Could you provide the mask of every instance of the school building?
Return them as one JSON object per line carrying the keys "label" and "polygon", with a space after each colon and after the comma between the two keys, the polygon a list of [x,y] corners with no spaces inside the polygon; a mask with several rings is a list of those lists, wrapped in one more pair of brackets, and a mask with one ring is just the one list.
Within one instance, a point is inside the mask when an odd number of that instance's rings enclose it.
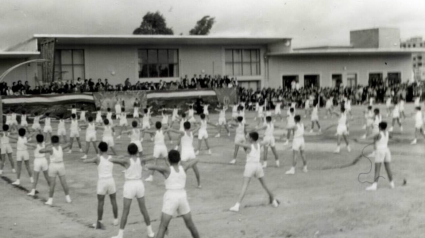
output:
{"label": "school building", "polygon": [[0,74],[18,63],[33,59],[48,59],[46,63],[30,63],[17,68],[5,77],[5,81],[9,83],[19,80],[28,81],[32,86],[39,82],[48,82],[55,80],[87,79],[91,78],[95,81],[107,78],[111,84],[123,83],[127,77],[131,82],[174,81],[179,80],[187,75],[189,79],[195,75],[226,75],[237,78],[241,85],[251,88],[289,86],[293,80],[297,80],[301,86],[317,86],[326,87],[338,84],[351,85],[366,85],[374,81],[387,80],[390,84],[412,80],[412,54],[425,52],[423,48],[400,48],[400,33],[398,29],[390,28],[377,28],[350,32],[350,44],[343,46],[326,46],[302,48],[292,48],[292,38],[252,37],[190,36],[140,35],[80,35],[36,34],[30,39],[11,47],[0,53]]}

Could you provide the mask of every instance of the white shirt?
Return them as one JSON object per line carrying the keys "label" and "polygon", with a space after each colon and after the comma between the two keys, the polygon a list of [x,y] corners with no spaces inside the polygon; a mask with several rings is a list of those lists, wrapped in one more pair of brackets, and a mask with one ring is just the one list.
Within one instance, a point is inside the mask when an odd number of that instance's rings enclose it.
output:
{"label": "white shirt", "polygon": [[98,175],[99,179],[106,178],[112,178],[113,176],[113,168],[114,164],[108,160],[112,159],[111,158],[111,156],[109,156],[106,158],[105,158],[102,156],[99,157],[98,171]]}
{"label": "white shirt", "polygon": [[132,129],[131,135],[130,138],[131,142],[139,141],[140,139],[140,130],[138,129]]}
{"label": "white shirt", "polygon": [[165,186],[167,190],[182,190],[185,188],[186,178],[186,174],[183,167],[179,165],[179,172],[176,172],[173,166],[170,166],[170,172],[169,176],[165,181]]}
{"label": "white shirt", "polygon": [[297,125],[296,123],[297,129],[296,131],[295,129],[294,135],[294,139],[297,138],[303,138],[304,132],[304,125],[302,123],[298,123]]}
{"label": "white shirt", "polygon": [[193,137],[192,132],[186,133],[188,132],[184,132],[184,134],[181,139],[181,146],[184,147],[193,147]]}
{"label": "white shirt", "polygon": [[388,148],[388,144],[389,134],[388,132],[380,132],[380,137],[381,137],[380,139],[376,141],[376,146],[377,150],[384,150]]}
{"label": "white shirt", "polygon": [[19,135],[17,142],[17,151],[27,151],[27,145],[26,147],[27,139],[26,137],[20,137]]}
{"label": "white shirt", "polygon": [[59,145],[57,150],[55,147],[52,147],[52,155],[50,157],[50,161],[54,163],[63,162],[63,153],[61,145],[60,147]]}
{"label": "white shirt", "polygon": [[251,150],[247,155],[247,163],[258,163],[260,162],[261,152],[261,147],[258,143],[256,144],[252,144],[251,146]]}
{"label": "white shirt", "polygon": [[125,171],[125,179],[128,180],[140,180],[142,177],[142,166],[140,162],[140,158],[136,158],[136,160],[135,161],[132,157],[128,160],[130,161],[130,165]]}
{"label": "white shirt", "polygon": [[155,146],[160,145],[165,145],[164,135],[162,130],[157,130],[155,134],[154,140],[154,144]]}
{"label": "white shirt", "polygon": [[273,136],[274,130],[274,125],[271,121],[270,123],[267,123],[266,125],[265,134],[263,135],[268,136]]}
{"label": "white shirt", "polygon": [[46,158],[45,154],[44,153],[40,153],[40,149],[41,150],[45,148],[45,144],[44,142],[40,145],[41,144],[37,144],[35,149],[34,151],[34,155],[35,159],[41,159]]}

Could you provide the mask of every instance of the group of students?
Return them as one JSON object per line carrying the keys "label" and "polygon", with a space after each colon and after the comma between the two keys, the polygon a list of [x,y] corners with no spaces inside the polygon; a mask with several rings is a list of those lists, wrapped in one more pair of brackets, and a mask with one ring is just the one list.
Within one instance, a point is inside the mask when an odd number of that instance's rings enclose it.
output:
{"label": "group of students", "polygon": [[[219,112],[217,124],[209,120],[209,105],[205,104],[199,122],[195,119],[193,104],[188,104],[188,110],[181,113],[177,106],[171,109],[163,108],[159,109],[161,120],[155,123],[155,129],[151,131],[152,117],[152,107],[144,108],[140,126],[138,106],[134,108],[132,128],[128,131],[127,112],[116,104],[116,118],[120,121],[116,128],[113,122],[113,114],[109,107],[104,120],[102,111],[98,109],[95,113],[97,117],[87,116],[88,112],[82,108],[79,112],[75,107],[71,108],[71,119],[57,118],[58,122],[57,134],[52,135],[51,125],[52,119],[47,113],[43,116],[35,115],[33,126],[29,128],[24,111],[21,115],[21,123],[19,127],[14,112],[8,113],[1,137],[1,155],[0,174],[2,173],[7,156],[15,173],[10,141],[16,141],[17,180],[12,184],[19,185],[23,161],[33,186],[28,195],[35,196],[40,171],[43,173],[50,188],[47,204],[52,206],[56,180],[58,176],[64,191],[66,201],[71,202],[66,177],[64,162],[64,151],[72,152],[72,146],[75,139],[82,153],[82,147],[79,138],[81,129],[86,129],[86,149],[83,158],[85,163],[96,163],[98,170],[97,194],[98,198],[98,217],[94,227],[103,229],[103,208],[106,195],[110,196],[114,217],[113,224],[118,225],[118,210],[116,202],[116,188],[113,176],[113,163],[125,167],[125,182],[123,190],[124,206],[117,238],[122,237],[133,198],[137,198],[140,210],[145,220],[149,237],[154,237],[144,199],[145,191],[142,179],[142,170],[144,166],[151,171],[145,181],[153,181],[154,171],[160,172],[165,178],[166,192],[164,196],[161,222],[157,236],[162,238],[174,213],[182,215],[193,237],[200,237],[192,220],[185,190],[186,176],[185,170],[194,169],[198,188],[201,188],[201,180],[196,157],[199,153],[203,141],[206,145],[208,153],[212,154],[208,142],[208,126],[216,127],[217,131],[216,137],[220,137],[224,128],[230,137],[231,128],[235,127],[234,154],[229,163],[235,165],[239,147],[246,151],[246,162],[244,172],[244,182],[237,203],[229,210],[238,212],[251,178],[258,178],[269,197],[270,204],[275,207],[279,206],[279,201],[267,186],[264,180],[264,168],[268,167],[267,160],[268,148],[270,148],[275,156],[276,166],[281,166],[276,149],[275,128],[279,128],[274,119],[283,119],[281,107],[284,102],[277,102],[274,112],[261,103],[257,107],[256,123],[250,128],[246,121],[244,107],[238,103],[232,105],[232,120],[226,121],[227,104],[214,109]],[[388,148],[389,132],[387,123],[382,120],[378,107],[371,112],[373,106],[369,105],[366,112],[366,134],[363,139],[372,138],[374,142],[375,172],[374,183],[365,189],[371,191],[376,190],[382,163],[387,171],[391,188],[395,188],[390,168],[391,154]],[[294,175],[297,162],[297,153],[303,161],[303,172],[308,172],[305,154],[304,125],[301,121],[301,116],[295,113],[296,104],[291,102],[286,118],[286,126],[287,136],[284,145],[288,145],[292,134],[293,163],[286,175]],[[343,99],[339,114],[326,101],[326,114],[332,116],[334,113],[338,117],[337,132],[338,139],[336,153],[340,153],[340,144],[343,138],[347,146],[347,150],[351,151],[348,139],[348,118],[351,114],[351,107],[349,99]],[[127,148],[127,155],[118,156],[114,146],[114,138],[118,126],[120,130],[117,138],[124,134],[130,134],[130,143]],[[318,104],[313,99],[305,114],[311,116],[311,133],[317,124],[320,132]],[[144,158],[142,143],[145,134],[150,134],[154,145],[152,158]],[[416,134],[423,133],[423,118],[420,106],[416,106],[415,119]],[[171,133],[179,134],[178,142],[174,150],[168,151],[165,141],[166,134],[172,143]],[[29,155],[28,148],[34,148],[34,176],[29,167]],[[90,145],[94,147],[97,157],[87,159]],[[70,121],[70,140],[67,141],[65,122]],[[399,104],[393,103],[393,124],[396,119],[394,110],[400,110]],[[96,135],[98,130],[103,130],[103,136],[99,144]],[[196,133],[198,137],[198,148],[195,152],[193,142]],[[158,159],[164,159],[166,166],[158,166]],[[28,143],[35,133],[36,143]],[[264,136],[261,143],[259,133],[264,129]],[[174,122],[179,124],[179,129],[173,129]],[[261,147],[265,148],[262,161],[261,159]],[[149,160],[154,160],[154,164],[146,164]],[[14,130],[18,132],[18,136],[13,135]],[[39,124],[44,120],[44,128]],[[45,141],[50,137],[50,143]],[[47,153],[50,161],[48,164]]]}

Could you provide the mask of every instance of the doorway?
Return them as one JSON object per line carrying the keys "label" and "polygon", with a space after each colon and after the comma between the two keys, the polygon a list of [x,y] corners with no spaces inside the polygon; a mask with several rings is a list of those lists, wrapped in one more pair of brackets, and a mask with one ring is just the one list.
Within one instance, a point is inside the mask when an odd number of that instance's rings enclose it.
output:
{"label": "doorway", "polygon": [[341,86],[342,82],[342,74],[332,74],[332,85],[335,89],[335,87],[338,88]]}
{"label": "doorway", "polygon": [[383,83],[383,74],[381,73],[369,73],[369,86],[374,87],[379,86],[377,85],[382,85]]}
{"label": "doorway", "polygon": [[353,88],[357,87],[357,74],[355,73],[348,73],[347,76],[347,86],[349,87],[353,87]]}
{"label": "doorway", "polygon": [[298,82],[298,75],[284,75],[286,76],[282,76],[282,84],[284,89],[291,89],[291,83],[294,81]]}
{"label": "doorway", "polygon": [[401,82],[401,73],[399,72],[389,72],[388,75],[388,86],[390,86],[390,87],[394,85],[402,83]]}
{"label": "doorway", "polygon": [[304,75],[304,86],[305,88],[320,87],[320,76],[318,75]]}

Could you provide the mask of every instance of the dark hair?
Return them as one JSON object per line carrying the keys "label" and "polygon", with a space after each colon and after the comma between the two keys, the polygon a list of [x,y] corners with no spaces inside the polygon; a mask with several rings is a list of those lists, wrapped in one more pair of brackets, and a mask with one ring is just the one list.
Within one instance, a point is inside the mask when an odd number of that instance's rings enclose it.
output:
{"label": "dark hair", "polygon": [[132,125],[134,128],[138,126],[138,122],[135,120],[133,120],[132,123]]}
{"label": "dark hair", "polygon": [[111,110],[111,108],[107,108],[107,111],[110,112]]}
{"label": "dark hair", "polygon": [[181,160],[179,151],[175,150],[170,150],[168,154],[168,159],[171,165],[172,164],[176,164],[180,162],[180,160]]}
{"label": "dark hair", "polygon": [[162,123],[159,121],[157,121],[155,125],[156,129],[161,129],[162,127]]}
{"label": "dark hair", "polygon": [[238,122],[242,122],[243,121],[243,117],[242,116],[238,116],[237,118]]}
{"label": "dark hair", "polygon": [[48,112],[46,112],[45,115],[48,116],[51,114]]}
{"label": "dark hair", "polygon": [[35,115],[38,116],[40,114],[37,112],[35,112]]}
{"label": "dark hair", "polygon": [[345,112],[345,107],[341,107],[341,112]]}
{"label": "dark hair", "polygon": [[109,120],[108,119],[104,119],[104,123],[105,125],[109,125]]}
{"label": "dark hair", "polygon": [[266,119],[267,122],[271,122],[272,118],[271,116],[267,116]]}
{"label": "dark hair", "polygon": [[294,108],[291,107],[290,110],[291,114],[292,113],[294,112]]}
{"label": "dark hair", "polygon": [[387,123],[384,121],[383,121],[379,123],[379,129],[384,130],[386,130],[387,126]]}
{"label": "dark hair", "polygon": [[108,150],[108,145],[107,143],[102,141],[102,142],[99,143],[98,147],[101,152],[107,152]]}
{"label": "dark hair", "polygon": [[184,123],[184,129],[187,130],[191,128],[191,126],[190,121],[189,123],[188,121]]}
{"label": "dark hair", "polygon": [[237,110],[241,111],[241,109],[242,111],[244,107],[241,105],[240,104],[237,108]]}
{"label": "dark hair", "polygon": [[420,108],[422,107],[418,106],[417,105],[416,110],[420,110],[419,111],[422,109]]}
{"label": "dark hair", "polygon": [[146,107],[144,110],[145,115],[148,111],[148,109]]}
{"label": "dark hair", "polygon": [[25,136],[26,132],[27,131],[23,128],[21,128],[18,130],[19,136]]}
{"label": "dark hair", "polygon": [[76,118],[76,114],[72,114],[71,116],[74,120]]}
{"label": "dark hair", "polygon": [[9,130],[9,126],[6,124],[4,124],[3,127],[3,131],[8,131]]}
{"label": "dark hair", "polygon": [[367,110],[371,110],[372,108],[373,107],[369,105],[367,108],[369,109]]}
{"label": "dark hair", "polygon": [[93,117],[91,116],[89,116],[88,119],[89,122],[92,122],[93,121]]}
{"label": "dark hair", "polygon": [[380,110],[377,108],[375,108],[374,111],[375,114],[379,114]]}
{"label": "dark hair", "polygon": [[202,113],[200,116],[201,119],[205,119],[206,115],[205,117],[205,114]]}
{"label": "dark hair", "polygon": [[182,118],[185,118],[186,117],[186,113],[182,113]]}
{"label": "dark hair", "polygon": [[300,115],[296,115],[294,118],[295,122],[300,122],[301,120],[301,119]]}
{"label": "dark hair", "polygon": [[250,131],[249,136],[253,141],[257,141],[259,137],[259,134],[256,132],[251,132]]}
{"label": "dark hair", "polygon": [[55,135],[54,134],[51,138],[51,142],[54,143],[59,143],[59,136]]}
{"label": "dark hair", "polygon": [[44,140],[44,136],[41,134],[37,134],[36,137],[36,139],[38,143],[42,143]]}
{"label": "dark hair", "polygon": [[125,112],[125,108],[121,108],[121,111],[124,112]]}
{"label": "dark hair", "polygon": [[24,110],[23,109],[22,114],[26,114],[26,111]]}
{"label": "dark hair", "polygon": [[130,145],[129,143],[127,150],[130,155],[136,155],[138,153],[138,149],[139,150],[137,145],[133,143],[131,143]]}

